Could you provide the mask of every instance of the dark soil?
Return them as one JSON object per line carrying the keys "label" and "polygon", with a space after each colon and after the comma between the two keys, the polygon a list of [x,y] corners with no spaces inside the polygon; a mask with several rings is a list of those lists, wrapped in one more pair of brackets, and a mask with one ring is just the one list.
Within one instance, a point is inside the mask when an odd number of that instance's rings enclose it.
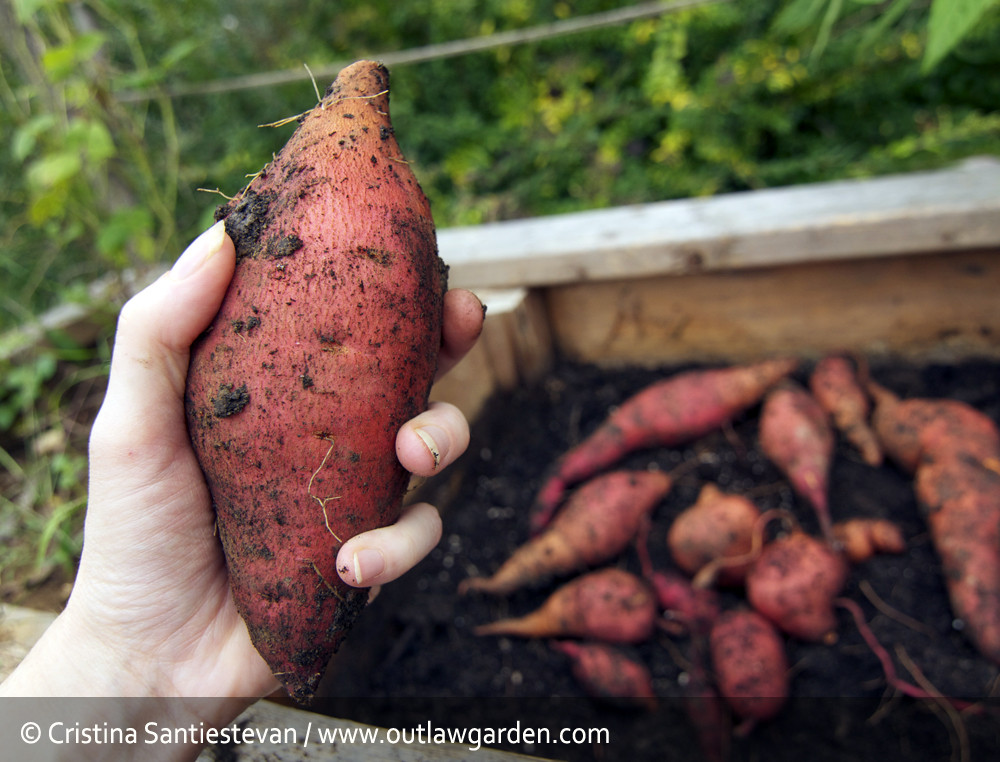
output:
{"label": "dark soil", "polygon": [[[528,509],[551,461],[593,429],[609,409],[646,384],[683,368],[607,370],[561,362],[541,383],[494,397],[474,426],[472,444],[458,467],[429,490],[429,499],[444,507],[444,539],[428,559],[403,579],[386,587],[356,627],[323,685],[331,701],[316,708],[382,726],[409,727],[432,720],[435,727],[490,727],[609,728],[611,743],[555,744],[500,743],[499,748],[558,759],[699,759],[698,745],[683,703],[688,642],[665,634],[625,650],[649,666],[661,703],[655,714],[614,706],[587,698],[571,676],[567,660],[542,640],[474,637],[473,626],[536,608],[555,585],[520,593],[505,600],[476,595],[458,598],[455,587],[469,575],[490,574],[527,536]],[[914,499],[910,478],[889,464],[873,469],[841,440],[831,477],[831,507],[835,520],[853,516],[882,516],[900,523],[909,542],[905,555],[877,557],[854,568],[844,594],[859,604],[879,641],[893,654],[898,674],[914,684],[926,681],[943,694],[972,700],[989,711],[959,715],[935,702],[902,697],[887,687],[879,661],[862,639],[849,614],[840,609],[838,639],[833,646],[787,641],[793,697],[778,718],[732,739],[731,759],[974,760],[992,757],[1000,745],[1000,669],[977,654],[952,618],[936,557]],[[650,550],[658,567],[670,567],[664,539],[671,518],[694,501],[703,482],[752,496],[761,509],[781,507],[793,511],[803,526],[814,533],[817,522],[758,448],[756,408],[729,427],[686,448],[646,451],[627,458],[622,467],[671,469],[700,456],[704,461],[683,474],[655,513]],[[1000,365],[989,362],[920,366],[872,362],[872,377],[903,396],[936,396],[965,400],[1000,422]],[[638,573],[636,552],[629,550],[615,563]],[[739,592],[729,592],[725,603],[734,607],[743,601]]]}

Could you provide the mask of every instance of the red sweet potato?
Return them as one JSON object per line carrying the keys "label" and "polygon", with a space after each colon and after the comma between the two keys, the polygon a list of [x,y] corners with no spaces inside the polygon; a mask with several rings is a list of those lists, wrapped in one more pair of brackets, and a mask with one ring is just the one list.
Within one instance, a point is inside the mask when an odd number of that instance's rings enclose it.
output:
{"label": "red sweet potato", "polygon": [[963,623],[970,640],[988,658],[1000,664],[1000,430],[990,417],[959,400],[914,398],[904,400],[873,382],[868,386],[876,404],[872,422],[887,454],[903,469],[915,474],[916,495],[941,563],[952,611]]}
{"label": "red sweet potato", "polygon": [[478,635],[509,635],[525,637],[574,637],[611,642],[640,642],[649,638],[655,626],[656,606],[653,596],[645,582],[629,572],[615,568],[605,568],[578,577],[560,587],[536,610],[522,617],[502,620],[477,627],[474,633]]}
{"label": "red sweet potato", "polygon": [[474,591],[504,595],[522,587],[542,583],[555,576],[577,571],[610,560],[619,554],[634,538],[642,521],[670,489],[672,479],[662,472],[642,471],[616,471],[601,475],[585,483],[571,495],[563,509],[544,532],[534,537],[516,551],[491,577],[471,578],[463,581],[459,587],[459,594]]}
{"label": "red sweet potato", "polygon": [[277,157],[217,213],[236,246],[237,263],[234,278],[211,328],[194,346],[187,383],[186,408],[191,438],[212,495],[236,604],[255,646],[294,698],[309,700],[330,659],[365,604],[369,592],[342,584],[334,564],[339,547],[350,536],[395,521],[408,480],[395,455],[395,436],[401,424],[424,408],[437,363],[447,270],[438,257],[430,207],[399,150],[388,115],[388,71],[381,65],[363,60],[343,70],[317,107],[301,117],[299,126]]}
{"label": "red sweet potato", "polygon": [[948,458],[958,454],[975,459],[994,469],[1000,468],[1000,432],[992,419],[968,404],[959,400],[915,398],[903,400],[889,390],[871,381],[867,387],[876,404],[872,416],[872,424],[886,454],[905,471],[913,474],[921,463]]}
{"label": "red sweet potato", "polygon": [[833,535],[845,556],[853,563],[862,563],[878,553],[898,554],[904,552],[906,545],[902,531],[898,525],[885,519],[855,518],[835,523],[833,527]]}
{"label": "red sweet potato", "polygon": [[651,710],[656,709],[657,703],[650,673],[645,665],[627,656],[619,649],[607,644],[598,642],[554,641],[550,646],[570,658],[573,675],[590,696],[617,704],[632,704]]}
{"label": "red sweet potato", "polygon": [[720,694],[740,717],[757,721],[772,719],[781,709],[789,698],[788,665],[784,640],[771,622],[756,612],[746,609],[723,611],[710,632],[709,642],[713,671]]}
{"label": "red sweet potato", "polygon": [[872,466],[879,466],[883,459],[881,446],[869,422],[870,402],[853,366],[847,358],[840,356],[828,356],[818,362],[810,377],[810,390],[819,404],[831,418],[835,427],[861,454],[863,461]]}
{"label": "red sweet potato", "polygon": [[694,440],[720,427],[757,402],[772,385],[792,371],[798,363],[792,359],[775,359],[745,366],[684,372],[650,385],[627,400],[582,442],[561,456],[551,474],[538,493],[532,513],[532,530],[538,532],[547,524],[557,509],[567,488],[606,468],[630,452],[649,447],[680,445]]}
{"label": "red sweet potato", "polygon": [[971,458],[954,457],[941,459],[918,467],[916,479],[916,491],[919,504],[927,522],[935,549],[942,562],[942,570],[953,612],[964,624],[964,632],[983,655],[1000,664],[1000,473]]}
{"label": "red sweet potato", "polygon": [[[667,543],[674,561],[682,570],[694,575],[707,564],[719,558],[734,559],[748,554],[752,550],[754,529],[761,512],[751,500],[741,495],[723,492],[713,484],[706,484],[700,492],[696,502],[676,517],[668,530]],[[741,585],[750,562],[742,564],[727,565],[719,570],[716,580],[719,584]]]}
{"label": "red sweet potato", "polygon": [[746,581],[747,597],[753,608],[787,633],[806,641],[832,640],[835,636],[836,624],[833,603],[845,583],[848,570],[845,559],[828,544],[813,537],[800,530],[795,530],[767,544],[747,574]]}
{"label": "red sweet potato", "polygon": [[759,436],[761,447],[765,454],[787,477],[794,491],[806,500],[815,510],[823,537],[832,543],[831,520],[828,497],[829,474],[834,450],[834,436],[826,415],[814,398],[804,388],[790,381],[786,381],[768,393],[762,405]]}

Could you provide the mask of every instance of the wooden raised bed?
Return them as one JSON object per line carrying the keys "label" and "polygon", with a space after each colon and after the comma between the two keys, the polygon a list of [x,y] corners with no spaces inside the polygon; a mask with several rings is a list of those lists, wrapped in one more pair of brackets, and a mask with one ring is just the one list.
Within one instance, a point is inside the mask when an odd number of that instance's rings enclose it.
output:
{"label": "wooden raised bed", "polygon": [[726,362],[782,353],[813,357],[837,350],[922,360],[1000,356],[1000,160],[983,156],[941,171],[750,192],[439,231],[440,254],[450,264],[450,284],[477,290],[490,306],[484,339],[464,365],[435,389],[438,398],[456,400],[472,418],[489,392],[538,376],[555,355],[608,367],[691,362]]}
{"label": "wooden raised bed", "polygon": [[[543,383],[553,366],[562,369],[550,384],[553,398],[568,387],[587,388],[592,368],[621,373],[700,363],[723,363],[776,354],[793,354],[810,361],[829,351],[851,351],[877,361],[914,363],[1000,360],[1000,160],[979,157],[947,170],[646,205],[439,231],[440,254],[451,265],[450,285],[473,288],[489,306],[483,337],[471,354],[432,391],[432,398],[455,402],[474,423],[504,417],[490,404],[504,406],[518,389]],[[365,686],[366,671],[399,660],[425,636],[390,622],[394,605],[423,608],[442,639],[469,627],[489,610],[442,598],[421,599],[426,580],[444,575],[451,589],[467,568],[450,575],[443,560],[461,557],[463,520],[449,521],[461,513],[462,480],[475,470],[459,466],[418,493],[437,501],[446,513],[446,538],[408,587],[403,579],[386,590],[363,621],[330,675],[330,695],[350,698],[332,705],[333,711],[364,703],[368,722],[379,724],[380,699],[367,702],[349,686]],[[276,711],[288,724],[309,721],[301,710],[270,704],[249,710],[242,722],[273,727]],[[228,758],[294,759],[296,749],[227,748]],[[466,461],[505,463],[489,440],[475,437]],[[358,759],[425,758],[382,748],[350,751]],[[617,758],[616,746],[565,752],[567,758]],[[550,422],[530,416],[509,423],[542,431]],[[613,399],[604,382],[595,380],[597,401]],[[508,657],[500,671],[509,677],[519,670]],[[453,670],[461,672],[467,654],[453,654]],[[507,524],[497,546],[515,541]],[[430,759],[461,753],[425,750]],[[421,693],[409,683],[403,701]],[[691,758],[696,752],[689,747],[677,758]],[[490,479],[481,467],[476,478]],[[496,651],[496,642],[481,646]]]}

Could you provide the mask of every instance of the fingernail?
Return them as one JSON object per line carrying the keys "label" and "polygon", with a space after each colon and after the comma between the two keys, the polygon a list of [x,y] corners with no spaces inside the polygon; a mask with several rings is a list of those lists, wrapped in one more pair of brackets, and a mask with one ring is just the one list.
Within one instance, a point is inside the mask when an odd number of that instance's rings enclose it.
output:
{"label": "fingernail", "polygon": [[382,552],[376,549],[362,549],[354,554],[353,559],[356,585],[364,585],[366,580],[370,580],[376,578],[384,572],[385,568],[385,560]]}
{"label": "fingernail", "polygon": [[434,460],[434,467],[436,468],[440,466],[442,459],[445,454],[437,443],[440,442],[448,443],[448,438],[444,431],[438,427],[434,426],[425,426],[414,430],[425,444],[432,455]]}
{"label": "fingernail", "polygon": [[182,280],[192,275],[220,249],[223,243],[225,234],[225,222],[221,220],[196,238],[187,248],[174,264],[170,272],[172,277],[176,280]]}

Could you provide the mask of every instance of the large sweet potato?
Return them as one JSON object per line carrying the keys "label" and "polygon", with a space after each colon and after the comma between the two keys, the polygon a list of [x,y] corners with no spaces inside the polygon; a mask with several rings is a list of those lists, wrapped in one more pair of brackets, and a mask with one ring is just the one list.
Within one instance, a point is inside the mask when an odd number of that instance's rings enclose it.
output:
{"label": "large sweet potato", "polygon": [[310,699],[331,657],[366,602],[368,592],[341,583],[335,565],[338,549],[349,536],[395,521],[409,477],[398,463],[394,443],[399,426],[424,408],[437,363],[447,271],[438,257],[430,208],[396,142],[388,113],[388,71],[377,63],[361,61],[343,70],[316,107],[301,117],[298,128],[278,156],[217,214],[236,246],[237,270],[213,325],[193,348],[185,400],[190,434],[212,494],[235,601],[256,647],[294,698]]}
{"label": "large sweet potato", "polygon": [[939,557],[953,612],[964,624],[969,638],[985,656],[1000,664],[1000,430],[994,420],[965,402],[947,399],[900,399],[894,393],[872,382],[867,386],[876,402],[872,423],[886,452],[901,468],[915,474],[916,495]]}
{"label": "large sweet potato", "polygon": [[562,501],[567,488],[588,478],[613,464],[628,453],[645,448],[686,444],[722,426],[759,401],[768,389],[792,372],[798,364],[794,358],[776,358],[746,365],[683,372],[649,385],[626,400],[583,440],[560,457],[538,493],[532,510],[531,525],[533,533],[541,531],[552,518]]}
{"label": "large sweet potato", "polygon": [[554,576],[575,571],[610,560],[619,554],[636,535],[642,522],[670,489],[672,482],[668,475],[655,471],[631,471],[621,470],[600,475],[587,482],[571,495],[565,506],[543,532],[522,545],[491,577],[474,577],[463,581],[458,592],[479,591],[504,596],[522,587],[547,581]]}

